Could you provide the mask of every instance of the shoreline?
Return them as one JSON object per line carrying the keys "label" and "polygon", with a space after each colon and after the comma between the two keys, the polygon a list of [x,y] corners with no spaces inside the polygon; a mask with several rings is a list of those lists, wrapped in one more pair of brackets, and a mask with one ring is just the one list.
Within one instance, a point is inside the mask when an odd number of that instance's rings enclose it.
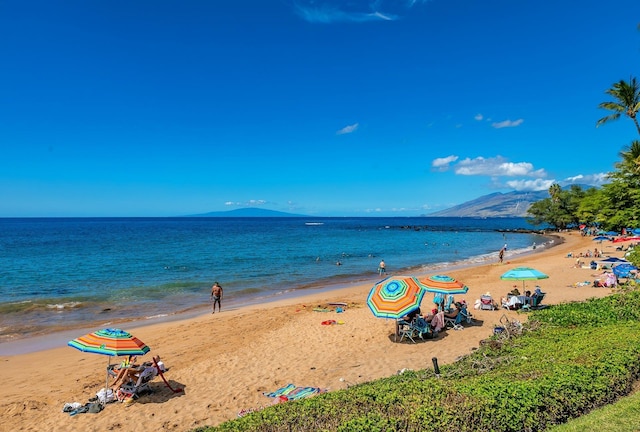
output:
{"label": "shoreline", "polygon": [[[69,326],[65,328],[48,331],[22,337],[0,341],[0,357],[24,354],[52,349],[64,345],[78,335],[88,333],[98,328],[107,328],[112,327],[134,329],[155,324],[170,323],[208,315],[209,305],[201,305],[173,313],[147,317],[136,317],[129,319],[118,319],[113,321],[97,320],[81,325]],[[241,310],[248,307],[267,307],[271,304],[283,301],[292,301],[309,296],[326,295],[366,284],[373,285],[380,279],[376,275],[369,280],[365,280],[361,275],[344,282],[323,286],[321,281],[299,288],[284,290],[280,293],[262,297],[250,298],[248,303],[241,304],[244,298],[233,300],[225,305],[225,311]],[[452,263],[446,262],[402,268],[397,274],[415,274],[418,278],[443,270],[447,272],[465,269],[476,266],[488,265],[490,261],[497,260],[497,251],[494,259],[493,254],[471,257]],[[522,258],[532,254],[540,253],[564,243],[563,237],[553,233],[544,234],[546,241],[535,249],[529,250],[521,249],[513,255],[506,258],[512,259]],[[505,264],[510,262],[506,259]]]}
{"label": "shoreline", "polygon": [[[187,431],[200,426],[213,425],[235,418],[240,410],[257,408],[271,404],[271,400],[263,395],[290,383],[300,386],[314,386],[333,391],[396,374],[399,370],[431,368],[431,357],[437,357],[441,365],[448,364],[477,348],[479,342],[493,334],[493,327],[505,315],[511,319],[525,320],[528,315],[502,309],[495,311],[471,310],[476,324],[459,331],[449,330],[440,333],[437,338],[416,343],[394,343],[394,320],[374,318],[366,303],[370,285],[363,284],[338,290],[279,300],[265,305],[255,305],[187,319],[141,326],[131,332],[151,347],[151,356],[160,355],[169,370],[165,375],[173,387],[185,388],[183,394],[174,394],[158,379],[150,384],[154,392],[129,405],[109,404],[102,413],[73,416],[60,412],[64,403],[77,401],[84,403],[104,386],[106,358],[64,346],[44,351],[1,357],[0,377],[5,385],[6,393],[0,412],[0,430],[38,431],[46,423],[54,431],[93,431],[118,430],[141,421],[151,430]],[[521,265],[531,266],[549,275],[549,279],[538,281],[547,294],[543,302],[548,305],[610,295],[611,289],[575,286],[576,282],[592,278],[593,271],[574,267],[574,261],[566,255],[594,248],[591,239],[570,232],[559,234],[564,240],[528,255],[510,259],[509,264],[487,263],[446,272],[469,286],[469,292],[463,296],[470,305],[488,290],[497,302],[510,290],[512,284],[498,277],[508,270]],[[326,305],[331,302],[344,302],[349,304],[343,313],[313,311],[317,305]],[[605,246],[604,253],[611,256],[619,255],[612,246]],[[342,325],[320,325],[325,320],[342,321]],[[33,392],[33,383],[45,388],[46,392]]]}
{"label": "shoreline", "polygon": [[[88,327],[123,326],[133,321],[156,322],[155,318],[191,316],[206,308],[210,286],[216,279],[223,283],[227,306],[266,302],[291,295],[290,291],[308,291],[317,288],[349,286],[377,281],[377,261],[384,254],[390,266],[387,271],[421,272],[451,266],[470,255],[481,261],[495,254],[503,242],[508,242],[512,250],[525,249],[545,241],[540,232],[521,229],[528,225],[524,218],[475,219],[471,218],[435,218],[429,223],[423,218],[367,218],[331,218],[326,228],[310,230],[298,221],[267,221],[259,219],[249,221],[207,222],[194,218],[184,223],[160,221],[139,224],[137,220],[114,224],[111,217],[99,222],[82,218],[72,222],[41,224],[24,221],[22,230],[6,230],[10,240],[14,234],[18,253],[5,260],[8,267],[4,285],[5,299],[1,304],[0,345],[23,338]],[[95,232],[94,237],[80,236],[83,241],[71,251],[65,248],[69,236],[75,237],[81,232]],[[223,253],[210,247],[212,238],[226,237],[225,231],[231,232]],[[270,241],[254,245],[242,240],[242,236],[252,236],[268,232]],[[41,242],[22,241],[36,234],[51,236],[52,248]],[[14,260],[42,270],[22,271],[12,265]],[[166,243],[166,233],[180,241]],[[277,236],[283,237],[283,250]]]}

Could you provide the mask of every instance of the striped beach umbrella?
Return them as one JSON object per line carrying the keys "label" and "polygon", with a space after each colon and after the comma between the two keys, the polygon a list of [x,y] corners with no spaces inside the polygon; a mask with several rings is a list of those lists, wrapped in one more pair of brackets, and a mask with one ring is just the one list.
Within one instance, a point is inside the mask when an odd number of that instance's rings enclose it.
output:
{"label": "striped beach umbrella", "polygon": [[68,345],[81,351],[111,356],[136,355],[143,355],[150,351],[149,347],[136,337],[125,331],[120,329],[107,328],[93,332],[70,341]]}
{"label": "striped beach umbrella", "polygon": [[369,294],[367,300],[367,304],[376,317],[398,319],[419,307],[425,294],[425,288],[417,278],[410,276],[393,276],[380,281],[374,285]]}
{"label": "striped beach umbrella", "polygon": [[108,356],[106,376],[105,389],[109,389],[108,382],[109,375],[108,372],[112,355],[116,356],[133,355],[131,356],[143,355],[149,352],[150,348],[139,339],[124,330],[111,328],[107,328],[90,333],[68,342],[68,345],[84,352],[99,354]]}
{"label": "striped beach umbrella", "polygon": [[461,282],[447,275],[434,275],[421,279],[420,281],[426,288],[426,292],[438,293],[446,295],[462,294],[466,294],[468,290],[467,286]]}

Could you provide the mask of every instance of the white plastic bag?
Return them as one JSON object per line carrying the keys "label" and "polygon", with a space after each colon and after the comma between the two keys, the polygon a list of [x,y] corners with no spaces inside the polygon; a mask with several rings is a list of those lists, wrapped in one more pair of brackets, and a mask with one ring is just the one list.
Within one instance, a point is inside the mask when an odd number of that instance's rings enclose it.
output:
{"label": "white plastic bag", "polygon": [[107,403],[112,402],[115,400],[115,396],[113,391],[112,389],[108,389],[102,388],[103,389],[99,390],[96,396],[100,402],[104,404]]}

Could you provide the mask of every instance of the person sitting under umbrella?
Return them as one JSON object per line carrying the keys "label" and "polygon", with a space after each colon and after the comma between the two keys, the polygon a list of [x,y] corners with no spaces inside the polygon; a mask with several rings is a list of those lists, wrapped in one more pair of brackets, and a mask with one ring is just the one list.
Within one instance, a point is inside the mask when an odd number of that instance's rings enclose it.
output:
{"label": "person sitting under umbrella", "polygon": [[400,319],[403,321],[410,323],[413,319],[421,314],[421,310],[420,307],[417,307],[417,308],[413,310],[403,317]]}
{"label": "person sitting under umbrella", "polygon": [[128,369],[134,368],[134,369],[139,367],[139,365],[135,364],[137,357],[138,356],[130,355],[118,365],[109,366],[109,375],[115,375],[115,379],[113,385],[120,381],[125,374],[126,374]]}
{"label": "person sitting under umbrella", "polygon": [[[117,384],[120,382],[124,383],[127,382],[136,382],[141,377],[146,377],[150,376],[153,377],[159,373],[156,367],[152,362],[146,362],[141,365],[136,367],[123,368],[121,372],[116,379],[112,385],[115,392],[118,388]],[[154,357],[155,362],[160,362],[160,357]]]}

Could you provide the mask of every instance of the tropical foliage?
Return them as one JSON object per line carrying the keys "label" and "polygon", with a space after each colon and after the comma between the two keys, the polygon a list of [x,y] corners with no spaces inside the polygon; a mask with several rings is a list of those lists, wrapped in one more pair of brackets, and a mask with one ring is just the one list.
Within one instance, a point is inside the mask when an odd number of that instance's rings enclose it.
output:
{"label": "tropical foliage", "polygon": [[623,114],[632,119],[640,135],[640,125],[636,117],[640,108],[640,87],[635,77],[632,77],[629,82],[622,80],[614,84],[611,89],[607,90],[606,93],[611,96],[613,100],[600,103],[599,108],[605,109],[613,112],[597,121],[596,125],[599,126],[610,121],[619,119]]}

